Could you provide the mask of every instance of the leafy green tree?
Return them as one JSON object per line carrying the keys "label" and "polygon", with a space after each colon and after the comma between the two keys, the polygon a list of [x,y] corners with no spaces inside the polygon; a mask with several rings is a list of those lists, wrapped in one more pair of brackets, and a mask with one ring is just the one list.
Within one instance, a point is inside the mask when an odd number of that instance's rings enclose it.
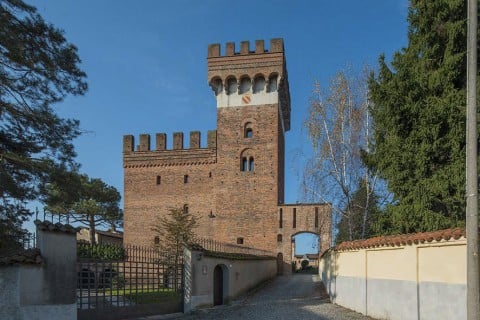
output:
{"label": "leafy green tree", "polygon": [[338,232],[336,236],[336,243],[360,239],[365,239],[377,235],[377,233],[382,231],[378,228],[379,223],[378,220],[380,217],[381,211],[378,206],[378,198],[375,193],[368,195],[365,181],[361,180],[358,184],[358,186],[352,197],[351,201],[348,206],[351,210],[350,214],[344,214],[340,215],[340,219],[337,224],[337,228]]}
{"label": "leafy green tree", "polygon": [[389,67],[383,55],[379,59],[379,73],[371,77],[369,87],[373,106],[371,111],[375,129],[374,138],[375,150],[366,160],[367,164],[377,169],[382,177],[387,180],[389,189],[394,193],[394,204],[387,207],[387,215],[381,218],[385,221],[384,228],[385,233],[400,233],[426,231],[463,225],[465,216],[465,122],[466,66],[466,2],[462,0],[411,0],[408,17],[408,46],[395,53]]}
{"label": "leafy green tree", "polygon": [[[113,229],[121,223],[123,219],[123,213],[119,206],[121,196],[115,187],[107,185],[101,179],[91,178],[84,174],[79,174],[75,172],[69,172],[64,176],[69,178],[68,184],[65,180],[63,184],[55,183],[49,184],[47,187],[45,201],[46,205],[45,210],[50,213],[62,215],[69,218],[72,223],[79,223],[89,227],[90,231],[90,242],[95,245],[95,231],[98,226],[105,225],[112,227]],[[66,183],[69,188],[64,188]]]}
{"label": "leafy green tree", "polygon": [[8,234],[15,236],[22,232],[21,225],[32,214],[26,207],[27,202],[39,197],[39,186],[54,180],[59,168],[72,168],[76,166],[72,159],[75,155],[71,140],[80,134],[77,120],[61,119],[52,109],[52,105],[61,101],[69,94],[82,95],[87,91],[86,75],[79,67],[80,62],[76,47],[66,40],[62,31],[43,20],[34,7],[30,6],[19,0],[2,0],[0,4],[0,189],[0,247],[13,240]]}

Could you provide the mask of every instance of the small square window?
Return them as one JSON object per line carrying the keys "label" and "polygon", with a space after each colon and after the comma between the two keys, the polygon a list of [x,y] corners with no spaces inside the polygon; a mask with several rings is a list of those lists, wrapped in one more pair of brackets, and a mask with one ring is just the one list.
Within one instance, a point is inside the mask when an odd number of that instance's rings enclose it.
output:
{"label": "small square window", "polygon": [[237,244],[241,244],[240,245],[244,244],[244,238],[240,237],[238,238],[237,239]]}
{"label": "small square window", "polygon": [[283,238],[281,234],[278,234],[277,237],[277,242],[282,242],[283,240]]}

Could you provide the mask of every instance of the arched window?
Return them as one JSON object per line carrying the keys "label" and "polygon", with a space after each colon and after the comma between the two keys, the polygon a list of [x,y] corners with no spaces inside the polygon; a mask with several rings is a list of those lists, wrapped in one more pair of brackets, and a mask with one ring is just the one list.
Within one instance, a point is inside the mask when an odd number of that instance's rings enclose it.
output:
{"label": "arched window", "polygon": [[246,157],[244,157],[242,158],[241,167],[241,171],[248,171],[248,161]]}
{"label": "arched window", "polygon": [[249,159],[249,170],[247,171],[254,171],[254,159],[255,158],[251,157]]}
{"label": "arched window", "polygon": [[251,81],[249,77],[243,77],[240,81],[239,94],[243,94],[249,92],[249,91],[251,87]]}
{"label": "arched window", "polygon": [[211,81],[211,87],[214,92],[216,96],[220,94],[223,90],[223,84],[221,79],[219,78],[217,78]]}
{"label": "arched window", "polygon": [[240,170],[245,172],[249,172],[247,171],[253,172],[255,168],[254,157],[252,154],[252,150],[251,149],[247,149],[243,151],[240,157]]}
{"label": "arched window", "polygon": [[238,86],[237,81],[235,77],[231,77],[233,78],[229,78],[227,82],[227,94],[229,95],[235,93],[237,93]]}
{"label": "arched window", "polygon": [[252,124],[251,122],[247,122],[244,127],[244,137],[247,138],[251,138],[253,137],[253,133]]}
{"label": "arched window", "polygon": [[277,82],[278,76],[274,74],[275,75],[271,75],[269,78],[267,90],[267,92],[273,92],[277,91]]}
{"label": "arched window", "polygon": [[263,91],[264,91],[265,87],[265,79],[262,75],[258,76],[254,79],[253,91],[254,95],[255,93],[259,93]]}
{"label": "arched window", "polygon": [[183,212],[186,214],[190,213],[189,212],[189,209],[188,204],[184,204],[183,208]]}

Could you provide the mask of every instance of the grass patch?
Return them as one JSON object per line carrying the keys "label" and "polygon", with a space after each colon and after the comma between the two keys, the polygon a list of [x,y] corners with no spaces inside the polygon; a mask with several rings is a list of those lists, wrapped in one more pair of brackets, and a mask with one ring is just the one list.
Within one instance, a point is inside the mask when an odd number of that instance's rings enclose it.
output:
{"label": "grass patch", "polygon": [[136,289],[134,288],[132,289],[127,289],[111,290],[105,293],[109,295],[116,296],[124,296],[128,300],[136,304],[148,304],[162,302],[176,299],[181,298],[181,291],[175,291],[172,289],[163,288],[161,289],[144,289],[140,288]]}

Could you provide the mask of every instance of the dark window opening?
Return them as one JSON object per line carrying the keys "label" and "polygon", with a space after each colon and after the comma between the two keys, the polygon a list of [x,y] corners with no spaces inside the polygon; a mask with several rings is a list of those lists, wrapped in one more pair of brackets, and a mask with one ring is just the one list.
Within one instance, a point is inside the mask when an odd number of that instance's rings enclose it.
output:
{"label": "dark window opening", "polygon": [[293,228],[296,228],[296,208],[293,208]]}
{"label": "dark window opening", "polygon": [[212,172],[209,172],[209,178],[212,178]]}
{"label": "dark window opening", "polygon": [[318,207],[315,207],[315,228],[318,228],[318,221],[319,223],[318,218]]}
{"label": "dark window opening", "polygon": [[254,158],[252,157],[250,157],[249,162],[249,171],[254,171]]}
{"label": "dark window opening", "polygon": [[283,228],[283,210],[284,209],[280,208],[279,215],[279,228]]}
{"label": "dark window opening", "polygon": [[154,244],[157,245],[160,243],[160,240],[159,236],[155,236],[154,240]]}
{"label": "dark window opening", "polygon": [[244,126],[244,137],[247,138],[252,138],[253,136],[253,131],[252,124],[251,122],[247,122]]}
{"label": "dark window opening", "polygon": [[188,183],[189,181],[189,176],[188,175],[184,175],[184,183]]}
{"label": "dark window opening", "polygon": [[159,185],[161,184],[161,176],[157,176],[156,179],[156,184]]}
{"label": "dark window opening", "polygon": [[190,213],[189,212],[189,209],[188,204],[184,204],[183,208],[183,212],[186,214]]}
{"label": "dark window opening", "polygon": [[240,237],[238,238],[237,239],[237,244],[244,244],[244,238]]}
{"label": "dark window opening", "polygon": [[242,157],[240,167],[241,171],[245,171],[243,172],[249,171],[253,172],[255,170],[255,166],[254,157],[252,156],[248,157]]}
{"label": "dark window opening", "polygon": [[238,85],[236,78],[229,78],[227,81],[227,95],[228,95],[232,94],[237,93]]}
{"label": "dark window opening", "polygon": [[242,158],[241,171],[248,171],[248,162],[246,157],[244,157]]}
{"label": "dark window opening", "polygon": [[279,234],[277,236],[277,242],[282,242],[283,241],[282,236],[283,235]]}

